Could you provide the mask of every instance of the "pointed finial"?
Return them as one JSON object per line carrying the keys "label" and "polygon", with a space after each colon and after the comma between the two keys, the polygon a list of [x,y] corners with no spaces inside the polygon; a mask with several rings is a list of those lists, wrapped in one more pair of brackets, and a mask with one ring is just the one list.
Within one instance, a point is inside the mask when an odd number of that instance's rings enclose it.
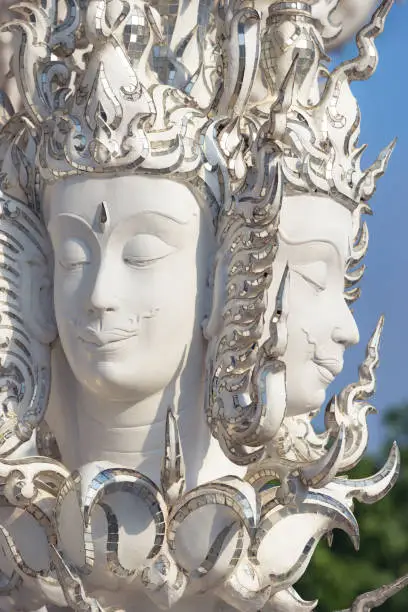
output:
{"label": "pointed finial", "polygon": [[170,406],[167,412],[165,436],[165,454],[162,465],[161,474],[161,484],[163,493],[167,501],[171,504],[177,501],[184,491],[185,487],[185,469],[180,437],[177,420]]}

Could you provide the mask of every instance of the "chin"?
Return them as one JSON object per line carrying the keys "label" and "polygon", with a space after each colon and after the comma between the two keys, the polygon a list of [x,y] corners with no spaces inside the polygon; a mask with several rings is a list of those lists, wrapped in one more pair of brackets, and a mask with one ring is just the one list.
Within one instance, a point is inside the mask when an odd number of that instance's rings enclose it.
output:
{"label": "chin", "polygon": [[103,400],[122,402],[132,402],[136,403],[144,400],[156,394],[164,389],[169,383],[171,379],[164,381],[156,379],[152,380],[146,377],[145,373],[149,371],[146,362],[141,366],[134,362],[131,365],[123,363],[117,363],[116,360],[106,360],[88,363],[82,368],[74,367],[74,374],[78,382],[94,395],[100,396]]}
{"label": "chin", "polygon": [[326,387],[320,387],[315,393],[310,395],[310,399],[309,400],[306,407],[308,412],[314,412],[320,410],[325,403],[326,399]]}
{"label": "chin", "polygon": [[306,414],[320,410],[326,399],[326,389],[321,387],[315,390],[311,390],[307,393],[303,387],[301,396],[292,398],[288,395],[286,415],[290,417],[294,417]]}

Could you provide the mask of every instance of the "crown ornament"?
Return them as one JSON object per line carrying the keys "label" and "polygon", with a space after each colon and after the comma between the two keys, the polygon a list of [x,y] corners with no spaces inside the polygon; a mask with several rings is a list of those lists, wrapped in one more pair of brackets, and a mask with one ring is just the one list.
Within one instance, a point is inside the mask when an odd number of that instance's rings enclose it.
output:
{"label": "crown ornament", "polygon": [[278,97],[271,107],[268,128],[270,137],[282,153],[282,168],[290,190],[329,194],[352,209],[369,200],[374,193],[377,180],[384,172],[395,143],[386,148],[371,167],[363,171],[360,165],[360,158],[367,147],[358,145],[360,130],[360,114],[357,102],[350,89],[350,84],[356,80],[366,80],[372,75],[378,65],[378,54],[375,44],[376,37],[383,31],[386,18],[393,4],[392,0],[382,4],[374,15],[372,21],[357,34],[358,56],[353,60],[344,62],[330,73],[325,66],[327,60],[320,26],[313,18],[310,4],[302,3],[279,2],[271,5],[263,41],[261,65],[271,94]]}
{"label": "crown ornament", "polygon": [[[318,81],[324,71],[324,43],[309,4],[277,2],[271,5],[268,25],[260,46],[260,16],[253,4],[240,1],[220,3],[218,20],[221,45],[218,73],[228,68],[230,78],[219,84],[205,114],[195,100],[179,89],[159,82],[157,74],[150,67],[151,54],[163,38],[160,16],[150,4],[140,1],[131,4],[91,1],[86,10],[74,2],[65,20],[53,29],[56,6],[51,0],[43,5],[24,3],[16,11],[22,17],[4,25],[2,30],[15,32],[22,51],[13,55],[12,69],[22,94],[25,111],[22,118],[8,121],[11,107],[5,102],[3,116],[13,144],[12,155],[3,139],[3,166],[9,176],[2,190],[9,194],[12,181],[18,191],[20,179],[11,179],[16,158],[22,163],[34,146],[38,179],[28,176],[24,182],[53,181],[73,174],[140,171],[188,177],[206,163],[204,136],[209,115],[219,117],[213,124],[212,134],[216,133],[219,166],[227,158],[234,192],[243,186],[243,181],[234,181],[234,175],[245,177],[247,169],[256,163],[256,150],[251,149],[251,142],[263,140],[259,119],[254,127],[250,111],[246,116],[248,101],[260,58],[262,71],[269,86],[271,96],[276,98],[263,122],[268,131],[267,139],[283,150],[282,166],[288,186],[300,191],[317,190],[338,196],[347,204],[369,199],[374,191],[376,180],[384,171],[390,152],[388,148],[374,166],[363,173],[358,166],[363,149],[356,147],[359,130],[358,106],[349,89],[351,79],[370,77],[378,61],[373,39],[382,31],[392,0],[382,4],[372,24],[359,33],[359,58],[339,67],[328,77],[324,93],[319,95]],[[280,29],[301,18],[300,35],[288,39],[284,51],[279,47]],[[307,38],[309,47],[301,58]],[[283,135],[277,125],[283,121]],[[246,151],[241,150],[246,139]],[[239,38],[240,28],[245,34]],[[245,62],[241,50],[245,49]]]}
{"label": "crown ornament", "polygon": [[[42,5],[27,3],[15,9],[23,17],[5,25],[2,30],[15,32],[21,43],[21,52],[13,56],[12,67],[22,93],[25,111],[26,137],[17,136],[13,146],[18,148],[20,158],[24,158],[24,148],[35,147],[37,176],[40,181],[51,182],[67,176],[84,173],[133,172],[140,167],[145,172],[190,174],[202,163],[199,133],[206,120],[199,112],[194,102],[177,89],[160,84],[148,64],[153,45],[161,36],[161,24],[156,12],[147,2],[122,3],[120,11],[118,3],[90,1],[85,12],[74,2],[72,7],[73,21],[70,13],[64,22],[59,25],[57,39],[51,33],[55,8],[53,1]],[[82,34],[80,49],[73,47],[77,31]]]}

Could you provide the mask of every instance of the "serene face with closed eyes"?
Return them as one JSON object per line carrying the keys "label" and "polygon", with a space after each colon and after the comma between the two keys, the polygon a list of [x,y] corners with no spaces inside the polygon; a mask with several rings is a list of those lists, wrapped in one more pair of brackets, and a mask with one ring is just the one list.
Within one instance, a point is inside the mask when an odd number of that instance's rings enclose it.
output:
{"label": "serene face with closed eyes", "polygon": [[213,248],[210,224],[202,219],[202,212],[193,194],[186,186],[166,179],[134,176],[107,178],[78,178],[61,181],[47,191],[46,214],[55,257],[54,291],[56,316],[62,347],[77,380],[92,392],[113,400],[128,400],[139,401],[164,389],[179,370],[195,337],[201,334],[210,253]]}
{"label": "serene face with closed eyes", "polygon": [[280,279],[287,264],[289,273],[285,291],[284,309],[287,314],[287,348],[283,359],[286,367],[287,417],[318,410],[324,401],[327,387],[342,370],[344,352],[347,347],[358,342],[359,338],[358,330],[352,314],[344,298],[344,277],[350,256],[353,239],[352,215],[345,207],[328,197],[306,196],[292,196],[284,199],[281,215],[279,233],[279,247],[276,263],[275,283]]}

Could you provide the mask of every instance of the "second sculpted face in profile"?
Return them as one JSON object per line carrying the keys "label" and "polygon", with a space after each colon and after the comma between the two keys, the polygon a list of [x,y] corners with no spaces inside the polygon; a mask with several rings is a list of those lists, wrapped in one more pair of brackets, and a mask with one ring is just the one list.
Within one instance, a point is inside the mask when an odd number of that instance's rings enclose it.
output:
{"label": "second sculpted face in profile", "polygon": [[196,199],[187,187],[174,181],[139,176],[102,179],[78,179],[59,184],[49,192],[48,225],[55,255],[54,291],[56,317],[62,346],[76,379],[91,392],[109,400],[138,402],[163,390],[182,367],[202,322],[207,280],[207,265],[210,257],[211,239]]}
{"label": "second sculpted face in profile", "polygon": [[283,357],[286,367],[287,417],[316,411],[321,407],[325,399],[326,390],[343,368],[343,358],[345,349],[359,341],[358,329],[344,296],[344,278],[350,256],[353,239],[352,214],[343,206],[328,197],[299,196],[285,197],[282,208],[279,232],[279,248],[276,262],[276,276],[281,275],[286,263],[289,269],[284,308],[287,312],[287,346]]}

